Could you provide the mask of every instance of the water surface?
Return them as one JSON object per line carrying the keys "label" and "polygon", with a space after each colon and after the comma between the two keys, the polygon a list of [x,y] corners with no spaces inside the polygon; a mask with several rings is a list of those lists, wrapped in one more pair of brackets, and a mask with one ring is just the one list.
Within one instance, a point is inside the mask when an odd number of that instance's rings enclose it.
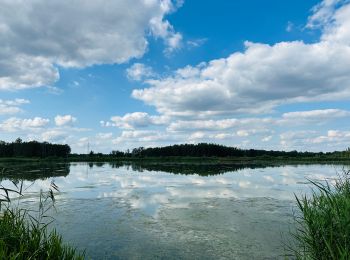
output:
{"label": "water surface", "polygon": [[[159,258],[174,259],[280,259],[286,253],[284,244],[290,240],[289,230],[293,228],[293,211],[296,210],[294,195],[309,193],[310,186],[306,182],[306,178],[323,180],[333,178],[342,167],[326,165],[267,167],[241,167],[198,166],[194,167],[154,165],[143,166],[127,165],[72,163],[47,166],[31,165],[22,166],[2,177],[2,186],[11,185],[10,180],[26,179],[24,185],[27,189],[21,204],[31,207],[37,203],[39,189],[47,190],[52,179],[60,189],[60,193],[56,195],[56,208],[54,225],[67,241],[81,249],[85,249],[87,256],[93,259],[155,259]],[[31,171],[31,176],[18,174]]]}

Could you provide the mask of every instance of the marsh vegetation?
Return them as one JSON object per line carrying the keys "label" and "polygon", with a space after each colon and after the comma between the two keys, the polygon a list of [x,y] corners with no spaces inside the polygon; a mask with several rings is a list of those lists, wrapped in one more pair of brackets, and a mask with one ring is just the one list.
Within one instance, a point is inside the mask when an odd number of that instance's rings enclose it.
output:
{"label": "marsh vegetation", "polygon": [[[24,208],[20,201],[20,197],[24,195],[24,190],[23,181],[16,180],[11,181],[15,189],[7,188],[0,184],[1,197],[0,200],[0,259],[78,259],[84,259],[84,255],[76,251],[76,249],[64,243],[61,235],[57,233],[55,229],[49,229],[49,226],[55,219],[48,213],[54,206],[54,190],[58,192],[58,187],[52,182],[48,191],[44,192],[40,191],[38,206],[36,210]],[[1,175],[5,175],[4,170],[2,170]]]}
{"label": "marsh vegetation", "polygon": [[309,180],[313,188],[311,196],[297,196],[296,199],[300,213],[296,218],[296,222],[298,227],[293,235],[296,241],[296,246],[292,251],[298,259],[350,259],[350,175],[348,170],[343,170],[336,178],[328,181],[319,181]]}

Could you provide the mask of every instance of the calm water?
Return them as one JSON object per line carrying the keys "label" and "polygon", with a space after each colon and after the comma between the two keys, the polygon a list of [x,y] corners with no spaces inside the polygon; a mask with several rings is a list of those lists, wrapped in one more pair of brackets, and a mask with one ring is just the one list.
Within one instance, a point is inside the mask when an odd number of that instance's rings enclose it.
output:
{"label": "calm water", "polygon": [[[31,206],[36,203],[39,189],[47,190],[52,178],[61,191],[56,197],[56,208],[54,225],[67,241],[81,249],[86,249],[87,256],[93,259],[270,259],[283,259],[284,245],[289,239],[289,230],[293,228],[293,211],[295,207],[294,193],[299,194],[309,193],[309,187],[305,178],[318,179],[328,179],[334,177],[341,167],[316,165],[308,166],[292,166],[257,168],[253,169],[241,167],[231,168],[214,166],[207,168],[202,166],[192,168],[188,167],[130,166],[103,164],[97,165],[80,163],[71,165],[38,166],[28,165],[7,174],[2,180],[2,185],[11,186],[9,179],[15,180],[24,177],[17,174],[21,171],[30,172],[33,178],[25,181],[26,194],[22,200],[23,205]],[[190,175],[179,174],[186,172]]]}

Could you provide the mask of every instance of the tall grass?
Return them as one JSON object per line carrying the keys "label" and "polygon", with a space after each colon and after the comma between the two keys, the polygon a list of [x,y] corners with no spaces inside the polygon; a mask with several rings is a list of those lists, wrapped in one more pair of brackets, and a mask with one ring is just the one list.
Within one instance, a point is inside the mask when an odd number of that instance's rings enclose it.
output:
{"label": "tall grass", "polygon": [[64,244],[61,235],[58,234],[55,229],[49,231],[48,226],[53,220],[47,213],[54,205],[54,195],[53,190],[58,190],[58,188],[53,182],[48,192],[41,192],[40,197],[38,210],[27,210],[12,206],[10,193],[14,193],[22,197],[23,187],[23,182],[19,183],[13,182],[16,189],[5,188],[0,183],[0,214],[0,259],[84,259],[84,254],[77,253],[76,249]]}
{"label": "tall grass", "polygon": [[4,213],[0,221],[0,259],[83,259],[83,255],[78,254],[75,249],[63,244],[62,237],[54,230],[48,233],[46,226],[42,226],[32,223],[27,223],[28,212],[23,210],[11,210],[7,209]]}
{"label": "tall grass", "polygon": [[343,171],[334,182],[324,181],[325,182],[310,181],[314,188],[311,196],[306,196],[296,197],[297,204],[300,211],[300,215],[296,216],[297,228],[293,235],[296,240],[296,245],[292,250],[294,256],[298,259],[350,259],[350,178],[349,171]]}

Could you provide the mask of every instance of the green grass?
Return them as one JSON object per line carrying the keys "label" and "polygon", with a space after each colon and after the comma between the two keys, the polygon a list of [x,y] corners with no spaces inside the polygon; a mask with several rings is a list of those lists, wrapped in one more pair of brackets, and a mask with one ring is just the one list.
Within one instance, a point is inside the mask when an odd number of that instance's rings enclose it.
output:
{"label": "green grass", "polygon": [[293,235],[296,240],[296,246],[291,251],[297,259],[350,259],[350,177],[349,172],[344,171],[335,181],[335,183],[326,182],[320,182],[310,181],[314,187],[311,197],[306,196],[296,197],[299,210],[302,215],[296,216],[297,228]]}

